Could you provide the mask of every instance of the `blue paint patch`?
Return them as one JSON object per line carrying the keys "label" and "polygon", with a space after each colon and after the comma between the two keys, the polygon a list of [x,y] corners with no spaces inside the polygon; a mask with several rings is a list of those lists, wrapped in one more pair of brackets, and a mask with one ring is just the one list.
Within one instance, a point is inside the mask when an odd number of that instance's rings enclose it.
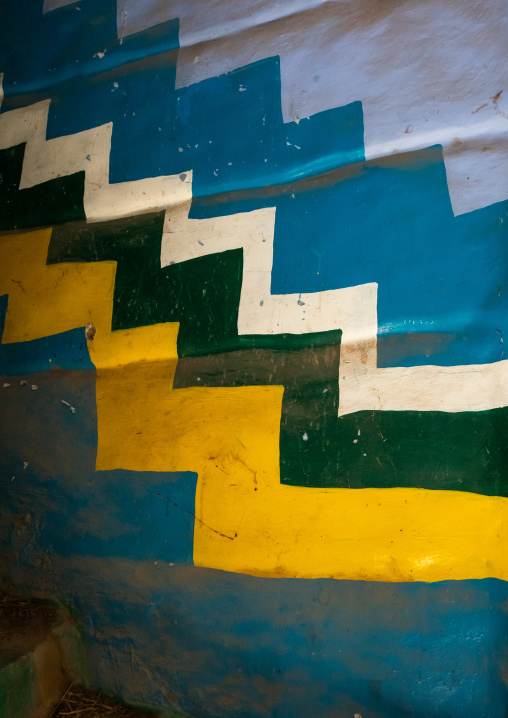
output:
{"label": "blue paint patch", "polygon": [[322,113],[296,123],[283,124],[280,100],[280,62],[278,57],[272,57],[180,90],[177,111],[181,124],[182,154],[193,171],[193,216],[199,217],[200,197],[208,210],[207,216],[250,210],[275,204],[280,193],[291,191],[290,185],[304,178],[315,177],[364,158],[362,109],[360,101]]}
{"label": "blue paint patch", "polygon": [[[42,19],[50,33],[64,33],[72,39],[65,55],[44,57],[40,35],[16,34],[16,62],[4,56],[5,75],[3,111],[51,98],[47,134],[48,139],[77,132],[113,121],[110,182],[118,182],[193,170],[193,194],[197,197],[285,183],[326,171],[364,158],[361,102],[318,114],[314,119],[283,125],[280,99],[280,65],[278,57],[269,58],[232,72],[179,90],[175,89],[179,20],[166,22],[125,38],[119,43],[116,37],[116,3],[88,0],[81,14],[69,7],[53,12]],[[83,28],[92,21],[101,28],[99,33],[83,33]],[[25,64],[19,63],[20,45],[24,49]]]}
{"label": "blue paint patch", "polygon": [[[112,149],[110,159],[110,181],[117,182],[164,174],[166,154],[176,154],[174,124],[176,60],[179,20],[167,22],[126,38],[120,44],[116,36],[116,1],[88,0],[77,7],[65,7],[43,16],[20,17],[16,9],[10,7],[8,20],[15,29],[12,37],[6,36],[6,45],[11,47],[10,57],[4,49],[3,65],[5,74],[3,111],[51,98],[47,131],[47,139],[77,132],[113,121]],[[66,38],[66,43],[48,43],[47,38],[55,35]],[[36,28],[35,34],[29,31]]]}
{"label": "blue paint patch", "polygon": [[[506,688],[499,673],[506,664],[507,616],[502,604],[508,597],[508,586],[495,580],[451,582],[436,584],[391,584],[321,580],[261,579],[206,570],[186,569],[164,570],[167,588],[148,591],[150,610],[133,607],[138,621],[142,617],[143,632],[132,633],[132,620],[123,605],[123,621],[114,627],[132,638],[132,645],[153,672],[151,691],[169,685],[183,709],[195,715],[252,718],[262,715],[290,718],[352,716],[357,713],[385,718],[504,718],[508,705]],[[113,659],[106,657],[106,642],[94,641],[93,650],[103,674],[99,683],[111,685],[118,660],[128,674],[128,656],[120,657],[129,640],[118,643]],[[110,614],[107,598],[99,610],[78,596],[83,611],[98,616],[95,629],[107,631]],[[172,648],[165,665],[147,646],[161,635]],[[121,601],[119,588],[111,584],[113,605]],[[490,670],[486,669],[484,657],[489,656]]]}
{"label": "blue paint patch", "polygon": [[261,714],[284,718],[353,716],[356,712],[367,718],[506,718],[508,698],[502,676],[506,671],[507,614],[508,584],[495,579],[441,582],[436,584],[257,578],[195,567],[85,559],[62,574],[58,563],[44,570],[25,568],[23,590],[50,592],[71,605],[82,616],[92,660],[94,686],[122,694],[125,700],[158,708],[174,708],[207,718],[258,718]]}
{"label": "blue paint patch", "polygon": [[[0,525],[4,541],[4,550],[15,550],[21,541],[19,533],[13,526],[23,525],[23,553],[32,547],[51,558],[56,552],[65,557],[86,556],[127,557],[131,559],[193,564],[194,503],[197,475],[190,472],[171,473],[133,472],[121,470],[91,473],[81,472],[79,484],[76,477],[53,476],[45,481],[37,478],[37,459],[22,469],[22,455],[30,459],[34,454],[32,447],[28,446],[21,454],[9,452],[10,463],[3,462],[3,472],[14,475],[16,480],[5,483]],[[24,517],[28,517],[26,527]]]}
{"label": "blue paint patch", "polygon": [[508,262],[508,203],[501,203],[454,218],[450,205],[441,148],[437,147],[382,161],[368,162],[357,176],[345,177],[336,185],[282,200],[277,203],[277,240],[275,244],[272,289],[273,293],[312,292],[378,281],[378,320],[380,335],[409,332],[454,333],[457,337],[446,345],[446,352],[434,355],[430,361],[425,355],[409,357],[400,366],[434,363],[446,365],[493,362],[501,358],[503,350],[499,332],[504,333],[508,308],[508,289],[505,267]]}
{"label": "blue paint patch", "polygon": [[[9,369],[11,373],[0,378],[0,384],[9,384],[0,389],[0,449],[2,457],[2,505],[0,511],[0,541],[4,551],[24,555],[35,547],[50,557],[55,551],[61,555],[124,556],[137,559],[192,563],[193,551],[194,509],[197,474],[190,472],[95,471],[97,444],[97,426],[95,388],[96,374],[88,354],[83,330],[74,330],[53,337],[12,345],[0,345],[0,365]],[[51,371],[33,372],[34,368],[46,365],[48,352],[54,367]],[[91,367],[78,371],[68,368],[77,366]],[[78,342],[84,342],[84,348],[78,349]]]}
{"label": "blue paint patch", "polygon": [[[322,181],[295,183],[271,201],[246,200],[241,196],[217,205],[224,215],[272,204],[277,206],[271,292],[275,294],[315,292],[373,282],[378,282],[378,321],[380,336],[411,332],[456,335],[441,347],[436,345],[431,361],[423,351],[419,355],[412,351],[398,361],[384,363],[381,352],[379,366],[413,366],[427,364],[449,365],[494,362],[503,358],[502,336],[508,328],[508,284],[504,268],[508,261],[508,203],[504,202],[457,217],[452,215],[441,148],[436,147],[381,161],[359,162],[331,177],[322,176]],[[214,217],[218,208],[212,202],[197,199],[193,201],[192,218]]]}
{"label": "blue paint patch", "polygon": [[[46,369],[82,369],[86,370],[95,368],[89,356],[85,334],[85,327],[27,342],[0,344],[0,373],[12,376],[21,375],[42,371]],[[3,333],[8,296],[4,295],[0,297],[0,337]]]}
{"label": "blue paint patch", "polygon": [[[508,314],[508,284],[504,267],[508,260],[508,202],[504,202],[454,218],[451,207],[441,146],[365,163],[363,151],[363,120],[359,103],[318,114],[304,121],[282,125],[278,106],[279,68],[270,59],[183,90],[179,108],[186,108],[187,118],[199,116],[200,108],[206,108],[206,119],[195,139],[209,144],[206,159],[198,153],[193,158],[193,202],[190,217],[200,219],[276,205],[274,256],[271,291],[275,294],[317,292],[377,281],[379,335],[413,332],[454,335],[442,347],[436,342],[431,361],[425,352],[411,351],[397,362],[384,361],[380,353],[380,366],[450,365],[493,362],[503,358],[502,338]],[[265,122],[270,131],[264,135]]]}
{"label": "blue paint patch", "polygon": [[[48,118],[48,139],[76,132],[113,121],[110,161],[110,182],[119,182],[166,174],[178,155],[175,133],[175,102],[176,48],[178,44],[178,21],[172,21],[143,32],[140,40],[136,34],[123,40],[123,44],[113,48],[109,54],[109,63],[102,67],[105,56],[90,78],[71,79],[51,88],[52,101]],[[83,104],[84,99],[87,104],[86,112],[77,112],[76,108]]]}

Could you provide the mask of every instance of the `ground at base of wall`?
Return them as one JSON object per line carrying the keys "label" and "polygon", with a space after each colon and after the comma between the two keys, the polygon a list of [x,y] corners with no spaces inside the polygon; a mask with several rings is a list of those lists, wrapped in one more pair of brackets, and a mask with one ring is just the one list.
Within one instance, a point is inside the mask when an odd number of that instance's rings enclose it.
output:
{"label": "ground at base of wall", "polygon": [[51,714],[51,718],[59,718],[75,716],[81,718],[149,718],[158,718],[158,714],[142,712],[135,710],[114,702],[113,700],[100,694],[78,686],[71,686],[65,693]]}
{"label": "ground at base of wall", "polygon": [[78,679],[82,682],[80,637],[74,621],[57,606],[23,600],[6,594],[0,598],[0,715],[4,718],[46,718],[71,681]]}
{"label": "ground at base of wall", "polygon": [[101,693],[94,692],[83,686],[89,684],[86,655],[82,655],[84,648],[80,643],[78,627],[73,618],[57,604],[27,600],[7,594],[0,597],[0,718],[61,718],[65,717],[88,718],[191,718],[182,714],[154,709],[149,711],[128,707]]}

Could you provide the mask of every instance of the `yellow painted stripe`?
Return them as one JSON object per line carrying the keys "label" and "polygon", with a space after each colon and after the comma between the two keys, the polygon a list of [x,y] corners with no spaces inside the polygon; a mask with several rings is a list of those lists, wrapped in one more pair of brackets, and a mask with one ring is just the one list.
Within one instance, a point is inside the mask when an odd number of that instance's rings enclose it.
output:
{"label": "yellow painted stripe", "polygon": [[46,258],[52,229],[45,229],[23,234],[0,237],[0,294],[9,294],[8,305],[2,343],[9,343],[31,340],[60,333],[92,322],[102,334],[111,330],[112,304],[116,267],[116,262],[88,263],[68,263],[46,266]]}
{"label": "yellow painted stripe", "polygon": [[324,490],[280,485],[278,441],[283,387],[265,387],[172,389],[176,360],[177,325],[168,324],[110,333],[115,263],[45,265],[48,231],[0,239],[0,291],[9,293],[9,312],[3,341],[22,341],[60,332],[93,321],[99,329],[90,351],[97,368],[97,400],[99,435],[97,468],[163,471],[190,470],[198,472],[194,545],[194,561],[198,565],[262,576],[326,577],[390,581],[462,579],[493,577],[508,580],[506,549],[508,534],[508,499],[456,492],[407,489]]}
{"label": "yellow painted stripe", "polygon": [[409,489],[315,489],[280,485],[278,445],[282,387],[198,388],[170,391],[171,367],[161,374],[160,364],[146,364],[140,374],[135,367],[113,372],[98,383],[99,446],[97,468],[164,471],[192,470],[198,473],[194,543],[194,561],[196,565],[261,576],[322,577],[390,581],[430,581],[494,577],[508,579],[506,548],[508,537],[508,499],[458,492]]}
{"label": "yellow painted stripe", "polygon": [[27,341],[63,332],[92,323],[97,331],[94,341],[88,343],[91,358],[98,369],[115,367],[123,363],[176,359],[176,343],[177,325],[163,324],[111,332],[116,262],[110,261],[95,263],[65,263],[46,266],[46,260],[52,229],[44,229],[25,233],[0,237],[0,295],[9,294],[7,311],[2,343]]}

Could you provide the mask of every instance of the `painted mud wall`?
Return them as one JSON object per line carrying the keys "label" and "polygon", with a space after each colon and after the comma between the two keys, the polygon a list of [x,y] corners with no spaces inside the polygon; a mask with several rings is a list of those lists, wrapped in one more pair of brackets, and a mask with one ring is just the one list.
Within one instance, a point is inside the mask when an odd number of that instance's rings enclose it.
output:
{"label": "painted mud wall", "polygon": [[[92,684],[133,703],[199,716],[228,717],[501,718],[507,715],[508,485],[507,477],[508,371],[503,342],[507,311],[507,202],[506,7],[499,1],[314,2],[110,0],[5,0],[0,6],[0,71],[4,72],[0,127],[1,464],[0,577],[4,589],[63,601],[80,620],[89,652]],[[89,323],[97,330],[92,342],[84,334]]]}

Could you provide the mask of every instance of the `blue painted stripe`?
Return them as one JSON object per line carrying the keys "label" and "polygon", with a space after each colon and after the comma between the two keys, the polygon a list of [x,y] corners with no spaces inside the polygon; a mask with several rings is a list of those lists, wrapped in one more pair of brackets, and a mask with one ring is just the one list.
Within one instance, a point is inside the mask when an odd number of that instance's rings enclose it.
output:
{"label": "blue painted stripe", "polygon": [[506,612],[508,585],[496,580],[385,584],[376,582],[256,578],[189,566],[104,560],[76,562],[62,570],[58,561],[43,571],[29,566],[35,555],[26,555],[23,590],[49,590],[70,604],[83,619],[94,672],[93,685],[121,693],[126,700],[167,709],[171,707],[207,718],[257,718],[266,714],[275,718],[346,717],[359,713],[365,718],[505,718],[508,708],[508,695],[503,679],[507,669],[508,618]]}
{"label": "blue painted stripe", "polygon": [[[51,369],[74,369],[93,370],[94,366],[90,359],[83,327],[28,342],[20,342],[4,344],[0,344],[0,374],[15,376],[25,375]],[[0,297],[0,337],[3,332],[8,296],[4,295]]]}
{"label": "blue painted stripe", "polygon": [[[440,147],[364,163],[363,126],[360,102],[325,112],[298,123],[282,124],[279,60],[273,57],[221,76],[175,91],[178,24],[176,20],[126,38],[121,46],[116,38],[116,7],[114,1],[91,0],[41,16],[37,3],[18,9],[11,2],[3,12],[3,32],[6,42],[0,53],[6,73],[4,110],[51,95],[48,138],[113,121],[110,178],[115,181],[193,170],[193,217],[213,216],[273,205],[277,206],[272,293],[313,292],[371,282],[379,282],[378,315],[381,335],[401,336],[399,357],[380,346],[380,366],[407,366],[431,363],[446,365],[494,362],[504,357],[500,337],[507,332],[508,284],[503,268],[508,260],[506,202],[453,218]],[[428,348],[403,347],[408,332],[433,335],[430,362]],[[67,44],[47,43],[46,37],[67,37]],[[107,49],[103,59],[92,56]],[[150,58],[136,65],[142,55]],[[313,176],[311,183],[298,181]]]}
{"label": "blue painted stripe", "polygon": [[[17,345],[0,345],[0,363],[10,374],[0,377],[0,436],[3,484],[0,518],[0,541],[9,552],[17,549],[16,521],[24,522],[24,516],[30,516],[24,535],[30,536],[29,545],[37,544],[38,550],[50,555],[55,551],[62,555],[126,556],[137,559],[192,563],[193,551],[194,509],[197,474],[190,472],[169,472],[95,471],[97,444],[97,423],[95,389],[96,373],[89,359],[83,329]],[[48,361],[53,356],[52,371],[34,371]],[[85,370],[72,370],[83,366],[92,367]]]}

